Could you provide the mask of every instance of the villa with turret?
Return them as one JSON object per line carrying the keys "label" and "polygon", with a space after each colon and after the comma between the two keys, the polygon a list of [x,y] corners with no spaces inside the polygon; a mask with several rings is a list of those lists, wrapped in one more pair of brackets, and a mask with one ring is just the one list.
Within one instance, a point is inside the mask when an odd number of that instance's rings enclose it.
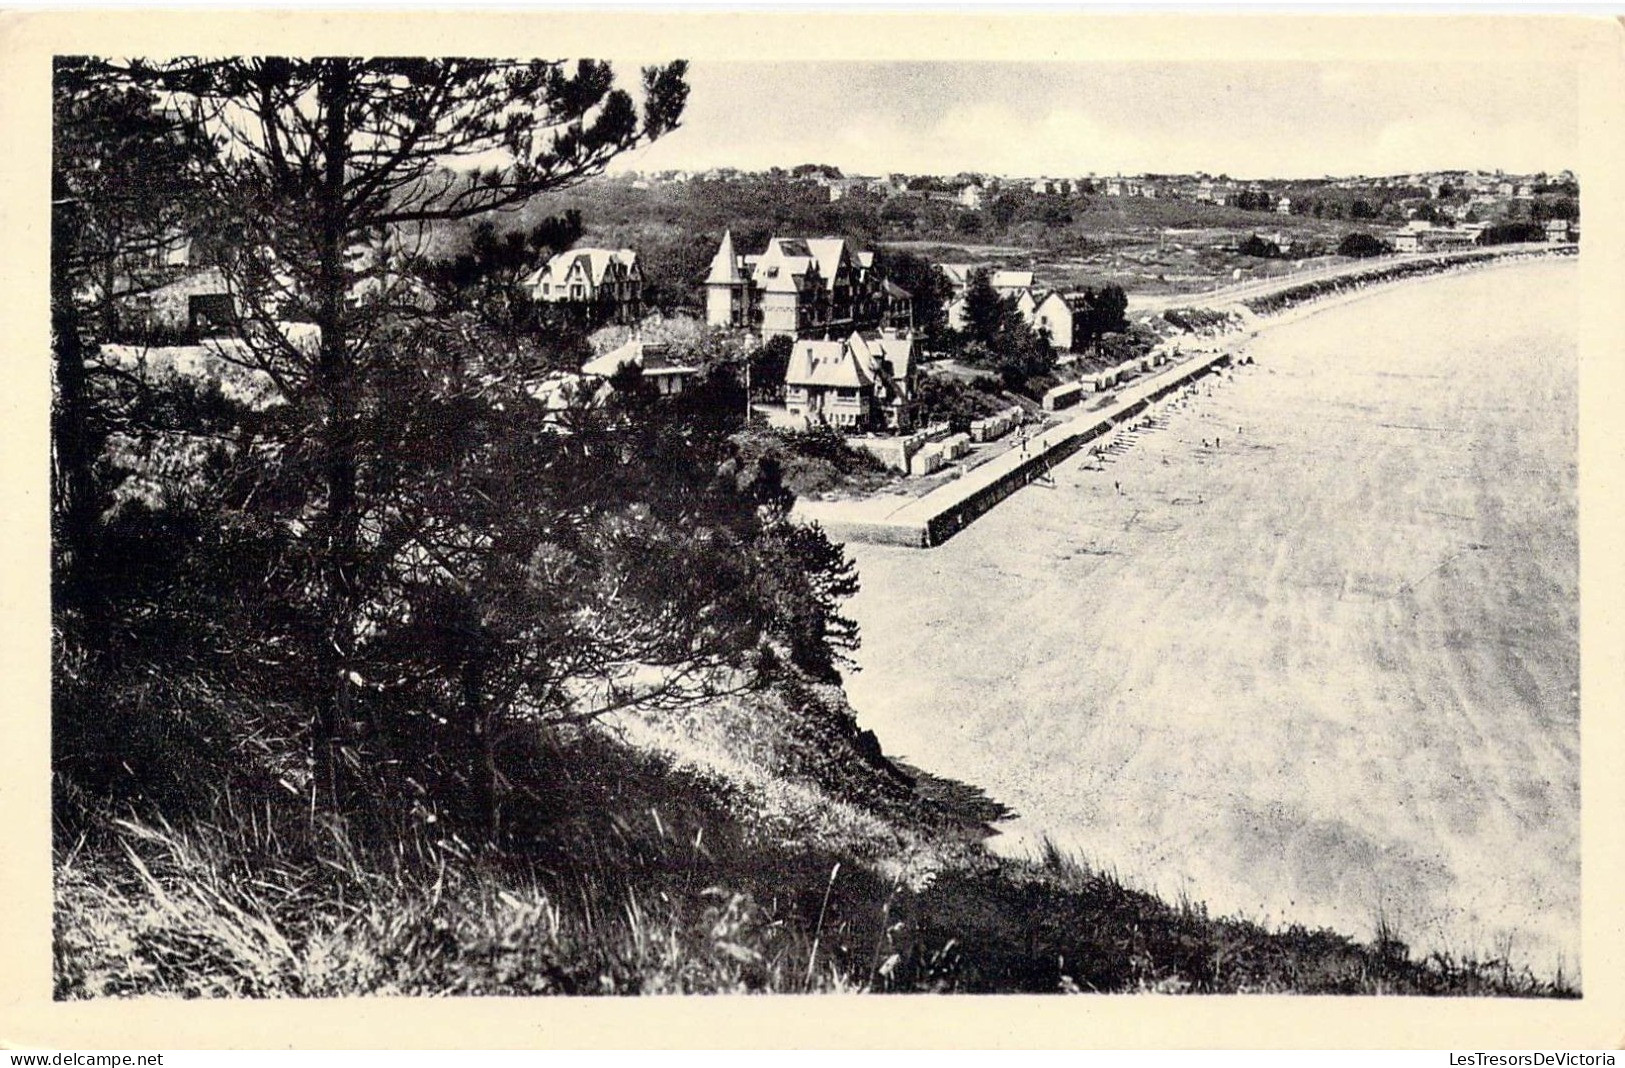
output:
{"label": "villa with turret", "polygon": [[725,232],[706,279],[706,319],[709,325],[750,330],[764,337],[839,337],[857,330],[884,327],[903,329],[911,326],[912,302],[910,293],[884,278],[876,266],[873,252],[857,251],[844,238],[771,238],[762,253],[739,254],[730,232]]}

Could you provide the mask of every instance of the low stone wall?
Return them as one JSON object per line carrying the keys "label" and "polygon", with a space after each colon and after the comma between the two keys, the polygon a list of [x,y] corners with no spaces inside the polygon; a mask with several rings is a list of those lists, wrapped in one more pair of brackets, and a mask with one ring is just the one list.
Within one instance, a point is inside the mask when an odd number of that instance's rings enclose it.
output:
{"label": "low stone wall", "polygon": [[868,522],[827,519],[818,519],[817,523],[831,540],[837,542],[855,541],[870,544],[891,545],[912,548],[925,548],[931,544],[928,540],[929,532],[924,524],[911,524],[881,521]]}
{"label": "low stone wall", "polygon": [[979,490],[959,500],[952,506],[926,520],[923,547],[933,547],[941,544],[1017,490],[1045,474],[1058,463],[1077,452],[1094,434],[1069,436],[1042,452],[1030,456],[1005,475]]}
{"label": "low stone wall", "polygon": [[913,476],[918,476],[932,474],[946,465],[948,461],[942,444],[934,442],[923,445],[908,458],[908,473]]}
{"label": "low stone wall", "polygon": [[[890,468],[904,472],[908,471],[909,457],[912,451],[909,438],[875,438],[853,437],[847,439],[847,445],[866,452]],[[917,442],[913,447],[917,448]]]}
{"label": "low stone wall", "polygon": [[888,467],[906,473],[911,473],[911,460],[915,453],[930,442],[942,440],[952,433],[947,424],[939,424],[907,435],[891,436],[854,436],[846,439],[849,446],[866,451]]}

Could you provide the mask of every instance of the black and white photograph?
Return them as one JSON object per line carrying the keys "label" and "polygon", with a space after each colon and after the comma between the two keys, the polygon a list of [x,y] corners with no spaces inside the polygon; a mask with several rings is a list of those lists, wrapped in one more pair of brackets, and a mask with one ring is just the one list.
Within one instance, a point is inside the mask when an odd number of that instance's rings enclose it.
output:
{"label": "black and white photograph", "polygon": [[[8,355],[48,389],[48,493],[25,503],[48,524],[50,1002],[677,995],[1124,995],[1176,1014],[1181,994],[1583,1003],[1604,979],[1587,952],[1582,902],[1581,422],[1589,235],[1583,20],[1535,19],[1503,62],[1451,56],[1452,21],[1409,16],[1392,56],[1255,48],[1214,59],[1083,50],[978,51],[971,24],[940,22],[964,57],[808,50],[703,47],[692,32],[562,51],[540,31],[469,48],[420,32],[413,53],[347,33],[327,48],[58,48],[32,70],[49,80],[48,302],[49,319]],[[1291,40],[1338,35],[1312,17]]]}

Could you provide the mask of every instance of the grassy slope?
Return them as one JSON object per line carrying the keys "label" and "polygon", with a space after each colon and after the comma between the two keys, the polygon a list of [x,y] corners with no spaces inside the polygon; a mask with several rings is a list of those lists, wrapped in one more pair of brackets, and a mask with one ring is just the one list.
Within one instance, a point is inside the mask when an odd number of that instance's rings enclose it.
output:
{"label": "grassy slope", "polygon": [[[1159,292],[1225,276],[1237,265],[1250,271],[1269,270],[1269,264],[1214,249],[1251,234],[1283,232],[1328,250],[1350,231],[1381,231],[1381,224],[1289,216],[1185,200],[1094,196],[1082,200],[1059,198],[1054,204],[1071,217],[1069,222],[1016,221],[1000,231],[983,211],[984,230],[971,236],[957,231],[960,208],[935,204],[907,226],[887,219],[878,200],[851,199],[831,205],[818,187],[753,181],[726,183],[700,182],[640,189],[621,179],[598,179],[566,191],[539,197],[506,221],[520,227],[569,209],[581,211],[587,227],[581,243],[639,248],[651,279],[672,292],[684,290],[694,299],[723,228],[732,228],[735,238],[753,252],[770,233],[842,233],[862,241],[910,249],[942,262],[962,260],[1040,267],[1043,284],[1070,287],[1114,282]],[[455,224],[436,231],[436,250],[445,254],[465,244],[467,227]],[[1166,243],[1158,235],[1171,227]]]}
{"label": "grassy slope", "polygon": [[56,995],[61,998],[148,994],[187,996],[875,991],[1250,991],[1552,994],[1566,992],[1500,965],[1410,960],[1397,942],[1364,947],[1330,932],[1270,932],[1250,923],[1210,918],[1197,904],[1168,905],[1054,850],[1034,862],[993,858],[979,845],[983,821],[1002,812],[972,789],[925,781],[917,788],[857,733],[839,689],[798,684],[679,717],[650,717],[510,756],[509,774],[523,790],[509,801],[505,850],[480,852],[426,827],[387,848],[368,849],[352,829],[305,823],[297,809],[223,798],[211,818],[181,825],[101,816],[59,848],[56,872]]}

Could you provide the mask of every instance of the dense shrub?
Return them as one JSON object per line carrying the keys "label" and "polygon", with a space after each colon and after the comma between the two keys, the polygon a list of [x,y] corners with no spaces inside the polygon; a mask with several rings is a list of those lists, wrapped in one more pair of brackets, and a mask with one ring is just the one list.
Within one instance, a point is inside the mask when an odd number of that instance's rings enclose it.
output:
{"label": "dense shrub", "polygon": [[1340,243],[1337,250],[1339,256],[1358,258],[1367,258],[1385,254],[1392,250],[1389,245],[1368,233],[1358,232],[1347,235]]}

